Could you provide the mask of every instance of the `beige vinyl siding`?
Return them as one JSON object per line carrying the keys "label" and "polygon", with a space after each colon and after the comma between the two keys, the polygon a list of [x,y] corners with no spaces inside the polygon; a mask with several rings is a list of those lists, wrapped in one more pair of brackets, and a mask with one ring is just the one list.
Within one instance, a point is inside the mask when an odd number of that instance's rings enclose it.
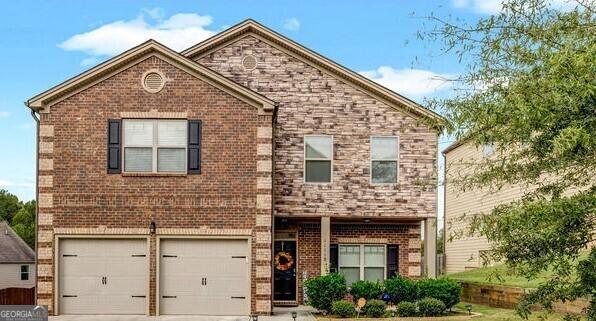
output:
{"label": "beige vinyl siding", "polygon": [[[496,192],[487,189],[479,190],[478,189],[462,191],[449,180],[470,173],[472,166],[469,164],[483,160],[483,150],[482,146],[477,147],[471,144],[464,144],[446,153],[447,180],[445,196],[445,231],[447,240],[445,244],[446,268],[446,273],[454,273],[481,266],[481,262],[479,258],[479,252],[488,249],[489,245],[484,237],[468,236],[468,218],[472,215],[490,212],[492,208],[500,204],[508,203],[520,197],[527,189],[520,186],[506,186]],[[461,233],[465,235],[449,241],[450,237]]]}
{"label": "beige vinyl siding", "polygon": [[[2,263],[0,266],[0,289],[12,287],[19,288],[30,288],[35,286],[35,278],[36,280],[35,271],[36,271],[35,264],[19,263]],[[21,265],[29,265],[29,279],[21,282]]]}

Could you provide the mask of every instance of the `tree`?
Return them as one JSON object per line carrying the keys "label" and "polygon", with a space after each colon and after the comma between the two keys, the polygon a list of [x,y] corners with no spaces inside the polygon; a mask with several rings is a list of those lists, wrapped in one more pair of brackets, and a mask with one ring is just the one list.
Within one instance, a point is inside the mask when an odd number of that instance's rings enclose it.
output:
{"label": "tree", "polygon": [[13,216],[14,216],[21,206],[21,203],[17,197],[6,190],[0,188],[0,220],[5,220],[10,224],[12,221]]}
{"label": "tree", "polygon": [[35,200],[33,200],[23,204],[19,210],[14,216],[12,222],[12,229],[33,249],[35,245],[35,235],[36,213],[36,204]]}
{"label": "tree", "polygon": [[481,19],[474,23],[434,16],[429,17],[431,28],[419,34],[423,38],[440,42],[444,51],[456,54],[465,67],[465,72],[452,80],[455,91],[454,97],[429,101],[430,106],[447,117],[446,129],[449,134],[477,145],[494,143],[496,154],[477,163],[467,164],[473,169],[469,175],[463,175],[450,182],[463,189],[480,188],[497,190],[508,184],[523,184],[532,190],[517,201],[496,207],[490,214],[472,216],[470,232],[485,236],[492,245],[485,258],[491,262],[504,261],[512,273],[532,278],[545,271],[552,271],[553,277],[523,299],[518,308],[520,315],[528,317],[530,304],[540,304],[548,308],[556,301],[573,300],[582,296],[592,297],[588,319],[596,321],[596,248],[588,248],[595,239],[596,223],[596,35],[595,2],[590,0],[568,3],[563,10],[544,0],[510,0],[505,2],[500,13]]}

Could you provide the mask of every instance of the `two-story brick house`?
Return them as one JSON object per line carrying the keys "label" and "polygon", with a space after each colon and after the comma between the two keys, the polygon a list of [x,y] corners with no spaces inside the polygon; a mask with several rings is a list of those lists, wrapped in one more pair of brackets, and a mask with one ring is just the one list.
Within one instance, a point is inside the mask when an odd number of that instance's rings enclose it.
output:
{"label": "two-story brick house", "polygon": [[[348,281],[384,279],[396,273],[415,278],[420,276],[421,223],[425,222],[427,250],[434,252],[438,116],[411,101],[339,65],[249,19],[179,54],[151,40],[30,99],[27,105],[39,115],[38,172],[38,303],[49,305],[52,314],[270,314],[273,305],[303,304],[302,279],[331,271],[344,274]],[[426,255],[430,274],[434,273],[434,255]]]}

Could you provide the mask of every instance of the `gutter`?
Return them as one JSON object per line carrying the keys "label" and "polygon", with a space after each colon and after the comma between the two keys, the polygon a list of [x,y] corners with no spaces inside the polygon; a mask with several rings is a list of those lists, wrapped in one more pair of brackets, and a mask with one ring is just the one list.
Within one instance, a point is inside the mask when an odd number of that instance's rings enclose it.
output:
{"label": "gutter", "polygon": [[[38,114],[31,108],[31,117],[35,120],[36,124],[36,162],[35,181],[36,191],[35,195],[36,203],[36,211],[35,234],[35,262],[34,266],[36,270],[35,273],[36,278],[35,283],[34,304],[37,305],[38,273],[37,274],[38,260],[38,232],[39,210],[39,205],[38,201],[39,191],[38,179],[39,175],[39,136],[40,120]],[[28,102],[25,102],[25,105],[30,108]]]}

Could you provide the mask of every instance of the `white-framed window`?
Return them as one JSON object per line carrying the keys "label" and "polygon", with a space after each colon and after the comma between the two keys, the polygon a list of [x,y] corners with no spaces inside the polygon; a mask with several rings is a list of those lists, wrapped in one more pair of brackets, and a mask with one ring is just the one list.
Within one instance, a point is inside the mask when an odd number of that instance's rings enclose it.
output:
{"label": "white-framed window", "polygon": [[495,147],[494,144],[485,144],[482,146],[483,150],[483,157],[489,157],[493,155],[495,151]]}
{"label": "white-framed window", "polygon": [[338,263],[339,273],[343,274],[346,279],[348,285],[360,280],[376,281],[384,280],[386,275],[386,246],[375,244],[340,244],[338,251],[339,252]]}
{"label": "white-framed window", "polygon": [[371,136],[370,141],[370,180],[372,184],[394,184],[398,182],[399,168],[399,138],[396,136]]}
{"label": "white-framed window", "polygon": [[20,268],[20,280],[24,281],[29,280],[29,265],[21,265]]}
{"label": "white-framed window", "polygon": [[142,119],[124,119],[123,124],[124,152],[123,163],[124,172],[143,173],[143,172],[154,173],[186,173],[187,164],[187,120],[164,120]]}
{"label": "white-framed window", "polygon": [[333,155],[333,136],[322,135],[318,136],[304,136],[304,181],[308,183],[329,183],[332,181]]}

